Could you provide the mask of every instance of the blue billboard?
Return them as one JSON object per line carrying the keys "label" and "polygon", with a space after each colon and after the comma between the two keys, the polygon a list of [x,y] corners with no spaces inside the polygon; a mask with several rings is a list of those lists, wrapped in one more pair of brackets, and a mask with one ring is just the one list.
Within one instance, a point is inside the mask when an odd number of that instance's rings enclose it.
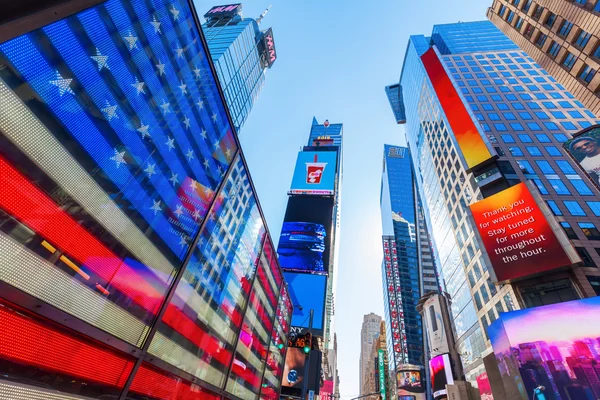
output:
{"label": "blue billboard", "polygon": [[327,282],[327,277],[324,275],[284,272],[285,279],[288,285],[289,293],[293,306],[291,325],[295,327],[309,328],[309,321],[310,309],[314,310],[312,333],[316,335],[322,335],[324,322],[325,298],[325,294]]}
{"label": "blue billboard", "polygon": [[337,151],[303,151],[298,154],[298,157],[289,194],[331,195],[333,195],[335,190],[335,181],[337,162]]}

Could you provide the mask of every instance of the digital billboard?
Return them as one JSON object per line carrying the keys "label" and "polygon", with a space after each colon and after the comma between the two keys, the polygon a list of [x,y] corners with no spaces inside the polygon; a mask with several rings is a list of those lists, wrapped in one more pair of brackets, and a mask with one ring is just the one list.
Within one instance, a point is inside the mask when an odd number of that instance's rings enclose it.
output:
{"label": "digital billboard", "polygon": [[598,190],[600,190],[600,125],[594,125],[579,132],[573,136],[573,138],[565,142],[563,146],[566,152],[576,161],[579,166],[589,177]]}
{"label": "digital billboard", "polygon": [[431,48],[421,56],[421,60],[446,117],[469,169],[474,167],[493,157],[461,99],[433,47]]}
{"label": "digital billboard", "polygon": [[293,196],[289,198],[288,203],[277,250],[280,264],[283,270],[321,274],[328,274],[331,249],[334,199],[311,196]]}
{"label": "digital billboard", "polygon": [[290,347],[287,351],[282,380],[282,386],[293,388],[301,388],[303,384],[306,358],[307,358],[306,354],[299,348]]}
{"label": "digital billboard", "polygon": [[337,151],[301,151],[298,155],[291,186],[289,193],[294,194],[329,195],[333,195],[335,191],[335,181],[337,165]]}
{"label": "digital billboard", "polygon": [[507,397],[513,399],[529,399],[537,386],[545,386],[544,395],[549,399],[600,399],[600,368],[598,364],[600,329],[600,296],[584,299],[531,308],[500,314],[499,318],[489,327],[488,332]]}
{"label": "digital billboard", "polygon": [[409,398],[412,400],[425,400],[425,388],[422,380],[423,376],[421,367],[409,364],[399,364],[396,369],[397,393],[399,399],[404,398]]}
{"label": "digital billboard", "polygon": [[446,302],[441,295],[433,295],[423,304],[423,315],[431,356],[436,356],[440,354],[449,353],[450,349],[448,336],[444,320],[444,316],[442,311],[442,307],[446,308]]}
{"label": "digital billboard", "polygon": [[434,399],[439,399],[443,398],[447,395],[446,384],[450,385],[454,383],[449,356],[446,354],[433,357],[429,362],[431,381],[431,385]]}
{"label": "digital billboard", "polygon": [[323,322],[325,306],[325,293],[327,282],[327,277],[323,275],[306,274],[300,273],[284,272],[285,279],[288,284],[289,295],[293,305],[292,320],[291,325],[294,327],[309,328],[309,319],[310,309],[314,310],[312,332],[315,335],[322,335],[323,329]]}
{"label": "digital billboard", "polygon": [[[469,206],[479,233],[492,265],[497,282],[505,282],[526,277],[543,272],[570,265],[580,260],[566,237],[541,199],[536,199],[527,184],[523,182]],[[554,230],[550,223],[555,224]]]}
{"label": "digital billboard", "polygon": [[488,376],[489,375],[485,372],[477,376],[476,379],[481,399],[482,400],[494,400],[494,399],[491,387]]}

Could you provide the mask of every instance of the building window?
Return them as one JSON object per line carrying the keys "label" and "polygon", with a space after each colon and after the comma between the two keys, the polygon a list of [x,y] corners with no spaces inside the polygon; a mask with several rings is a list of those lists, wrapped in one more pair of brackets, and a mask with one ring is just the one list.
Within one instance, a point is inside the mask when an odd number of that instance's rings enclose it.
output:
{"label": "building window", "polygon": [[[528,24],[523,35],[527,38],[530,39],[534,31],[534,29],[533,25],[529,24]],[[500,69],[499,67],[498,69]]]}
{"label": "building window", "polygon": [[538,147],[534,146],[526,146],[527,150],[531,156],[542,156],[542,152],[541,151]]}
{"label": "building window", "polygon": [[579,4],[583,6],[585,6],[587,4],[588,0],[574,0],[574,3]]}
{"label": "building window", "polygon": [[561,46],[557,43],[558,42],[553,41],[547,52],[552,58],[556,58],[556,56],[557,56]]}
{"label": "building window", "polygon": [[558,195],[568,195],[572,194],[570,192],[564,183],[559,179],[549,179],[548,181],[552,187]]}
{"label": "building window", "polygon": [[589,222],[578,222],[578,224],[585,236],[590,240],[600,240],[600,232],[593,223]]}
{"label": "building window", "polygon": [[585,203],[589,206],[595,216],[600,216],[600,202],[598,201],[589,201]]}
{"label": "building window", "polygon": [[524,5],[522,9],[524,13],[527,13],[529,10],[532,4],[532,0],[527,0]]}
{"label": "building window", "polygon": [[584,266],[594,267],[596,266],[588,251],[585,248],[581,247],[575,247],[576,250],[582,260]]}
{"label": "building window", "polygon": [[514,19],[515,13],[513,11],[509,11],[507,15],[506,20],[508,23],[512,23],[513,19]]}
{"label": "building window", "polygon": [[563,37],[567,37],[571,30],[573,26],[573,23],[568,21],[569,20],[564,20],[559,29],[558,34]]}
{"label": "building window", "polygon": [[542,6],[538,5],[537,5],[533,14],[532,13],[532,18],[537,21],[540,17],[544,9]]}
{"label": "building window", "polygon": [[570,183],[574,186],[579,195],[586,196],[591,196],[594,194],[593,193],[590,189],[585,183],[582,179],[569,179]]}
{"label": "building window", "polygon": [[539,179],[533,179],[533,181],[536,185],[538,189],[542,195],[546,195],[550,193],[548,191],[546,188],[543,184]]}
{"label": "building window", "polygon": [[596,276],[586,276],[590,284],[594,290],[596,294],[600,296],[600,277]]}
{"label": "building window", "polygon": [[564,302],[578,299],[578,296],[570,280],[568,279],[563,279],[521,288],[521,294],[527,308]]}
{"label": "building window", "polygon": [[559,216],[563,215],[561,211],[555,201],[549,200],[546,201],[546,202],[552,211],[555,216]]}
{"label": "building window", "polygon": [[556,18],[556,14],[550,12],[544,23],[544,25],[545,25],[550,28],[554,25]]}
{"label": "building window", "polygon": [[578,78],[582,80],[587,83],[590,83],[596,73],[596,70],[595,70],[588,65],[585,65],[580,72],[578,76]]}
{"label": "building window", "polygon": [[540,161],[536,161],[536,163],[538,167],[542,172],[544,174],[555,174],[555,172],[554,170],[548,161],[542,160],[538,160]]}
{"label": "building window", "polygon": [[524,20],[522,17],[518,17],[518,18],[515,24],[515,29],[519,32],[523,24]]}
{"label": "building window", "polygon": [[508,311],[513,311],[514,309],[514,305],[511,297],[510,294],[506,294],[504,297],[504,302],[506,307]]}
{"label": "building window", "polygon": [[541,48],[544,44],[546,41],[548,37],[546,34],[540,32],[536,40],[535,45]]}
{"label": "building window", "polygon": [[586,215],[584,211],[577,201],[565,201],[563,202],[565,206],[573,216],[584,216]]}
{"label": "building window", "polygon": [[478,292],[475,292],[474,297],[476,305],[478,310],[481,310],[482,306],[481,298],[480,297]]}
{"label": "building window", "polygon": [[572,68],[576,60],[576,56],[569,52],[564,59],[562,63],[563,67],[568,70],[570,71]]}
{"label": "building window", "polygon": [[576,47],[578,47],[582,49],[586,46],[589,41],[591,37],[591,33],[581,30],[575,42]]}
{"label": "building window", "polygon": [[559,168],[563,173],[567,175],[572,174],[576,174],[576,172],[572,166],[570,165],[568,161],[564,160],[557,160],[556,163]]}
{"label": "building window", "polygon": [[531,165],[528,161],[522,160],[518,160],[517,163],[521,171],[525,174],[533,174],[535,173]]}
{"label": "building window", "polygon": [[502,4],[499,9],[498,14],[501,17],[503,17],[506,10],[506,6]]}
{"label": "building window", "polygon": [[577,240],[578,238],[574,230],[568,222],[560,222],[560,224],[569,239]]}

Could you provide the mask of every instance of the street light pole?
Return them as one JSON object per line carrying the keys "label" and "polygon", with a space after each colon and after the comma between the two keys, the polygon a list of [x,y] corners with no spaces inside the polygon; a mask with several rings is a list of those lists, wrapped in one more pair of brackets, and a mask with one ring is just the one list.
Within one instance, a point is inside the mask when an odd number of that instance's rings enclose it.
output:
{"label": "street light pole", "polygon": [[314,309],[311,309],[309,315],[309,321],[308,332],[311,336],[311,348],[305,361],[304,370],[303,384],[302,389],[301,400],[307,400],[308,380],[308,376],[310,365],[310,357],[312,350],[312,344],[313,340],[312,331]]}

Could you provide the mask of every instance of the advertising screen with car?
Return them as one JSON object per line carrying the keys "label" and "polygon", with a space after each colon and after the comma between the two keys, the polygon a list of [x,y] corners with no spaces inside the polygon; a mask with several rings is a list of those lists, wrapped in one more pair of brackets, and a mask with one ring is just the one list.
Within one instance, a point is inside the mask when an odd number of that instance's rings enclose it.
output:
{"label": "advertising screen with car", "polygon": [[306,272],[317,274],[328,274],[332,239],[331,230],[333,218],[333,209],[334,199],[330,198],[307,196],[294,196],[289,199],[277,251],[282,269],[286,271]]}

